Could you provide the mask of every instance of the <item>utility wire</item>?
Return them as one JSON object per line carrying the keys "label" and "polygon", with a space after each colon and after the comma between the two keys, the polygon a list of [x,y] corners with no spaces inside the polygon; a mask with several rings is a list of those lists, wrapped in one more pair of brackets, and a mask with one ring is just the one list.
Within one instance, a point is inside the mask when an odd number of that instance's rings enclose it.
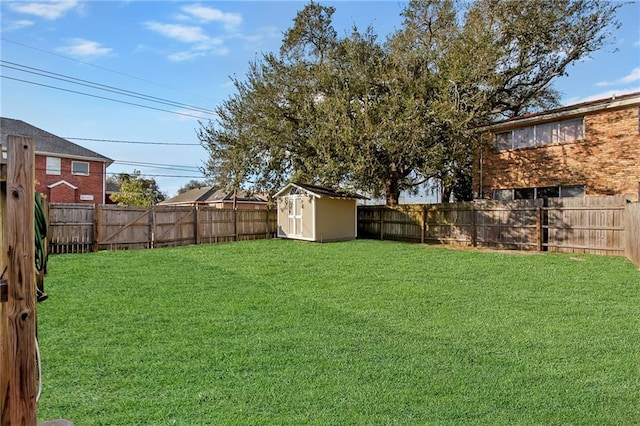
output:
{"label": "utility wire", "polygon": [[202,119],[202,117],[197,116],[185,113],[157,108],[149,106],[125,101],[91,94],[86,93],[58,87],[21,79],[6,76],[3,75],[0,77],[8,79],[40,86],[54,89],[82,95],[111,101],[129,105],[136,106],[158,111],[166,112],[170,113],[194,118],[198,119]]}
{"label": "utility wire", "polygon": [[[202,175],[195,176],[193,175],[186,175],[164,174],[143,173],[139,173],[138,176],[143,177],[153,177],[151,178],[160,177],[182,178],[189,179],[206,179],[206,176]],[[106,172],[106,175],[117,176],[121,174],[126,174],[131,175],[134,173],[124,172]],[[40,171],[47,171],[43,168],[35,168],[35,170]]]}
{"label": "utility wire", "polygon": [[215,111],[204,108],[181,103],[173,101],[123,89],[74,77],[16,63],[8,61],[0,60],[1,66],[18,71],[53,79],[83,86],[105,91],[119,94],[148,101],[182,108],[211,115],[215,114]]}
{"label": "utility wire", "polygon": [[200,95],[191,93],[163,84],[122,72],[103,67],[89,62],[83,61],[67,56],[52,52],[36,47],[2,37],[0,37],[0,40],[10,43],[42,52],[50,55],[59,57],[99,69],[130,78],[152,84],[157,86],[166,88],[192,96],[211,101],[213,100]]}
{"label": "utility wire", "polygon": [[135,162],[121,161],[116,160],[113,164],[121,165],[125,165],[137,167],[151,168],[155,169],[172,170],[186,172],[200,172],[200,168],[193,166],[182,166],[176,165],[178,166],[168,165],[158,165],[142,163]]}
{"label": "utility wire", "polygon": [[91,141],[113,143],[133,144],[154,145],[161,145],[184,146],[202,146],[198,143],[182,143],[164,142],[142,141],[119,140],[103,139],[86,138],[72,137],[64,137],[64,139],[86,141]]}

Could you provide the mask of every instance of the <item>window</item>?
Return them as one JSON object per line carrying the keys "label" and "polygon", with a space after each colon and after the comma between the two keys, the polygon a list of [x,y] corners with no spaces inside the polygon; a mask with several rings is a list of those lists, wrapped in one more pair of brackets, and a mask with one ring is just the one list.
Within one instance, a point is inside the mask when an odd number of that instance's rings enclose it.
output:
{"label": "window", "polygon": [[49,175],[60,175],[61,173],[61,158],[55,157],[46,157],[46,174]]}
{"label": "window", "polygon": [[493,198],[496,200],[508,201],[522,199],[556,198],[561,197],[584,197],[586,193],[584,185],[572,185],[568,186],[558,186],[548,187],[526,188],[502,189],[494,189],[493,194]]}
{"label": "window", "polygon": [[83,175],[88,176],[89,174],[89,163],[87,162],[72,161],[72,174],[77,175]]}
{"label": "window", "polygon": [[532,199],[536,198],[535,188],[519,188],[514,190],[514,199]]}
{"label": "window", "polygon": [[557,143],[562,143],[571,142],[584,139],[584,119],[581,118],[567,120],[525,127],[495,134],[495,142],[497,150],[519,149],[538,146],[542,146]]}
{"label": "window", "polygon": [[575,185],[571,186],[561,186],[560,189],[560,197],[584,197],[585,195],[585,186],[583,185]]}
{"label": "window", "polygon": [[506,201],[510,201],[514,199],[514,193],[513,189],[495,189],[493,198],[496,200]]}

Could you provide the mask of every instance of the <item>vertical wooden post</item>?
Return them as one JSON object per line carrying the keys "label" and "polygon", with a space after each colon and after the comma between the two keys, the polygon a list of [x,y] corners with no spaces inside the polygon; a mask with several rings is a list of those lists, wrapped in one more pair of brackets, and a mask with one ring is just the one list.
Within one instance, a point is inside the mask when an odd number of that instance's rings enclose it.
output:
{"label": "vertical wooden post", "polygon": [[385,208],[383,205],[380,209],[380,240],[383,240],[384,238],[384,216]]}
{"label": "vertical wooden post", "polygon": [[426,207],[424,204],[421,209],[421,244],[424,244],[425,240],[426,228]]}
{"label": "vertical wooden post", "polygon": [[476,211],[475,206],[473,203],[471,206],[471,238],[472,246],[475,247],[477,246],[477,232],[476,215]]}
{"label": "vertical wooden post", "polygon": [[233,211],[233,219],[234,237],[234,241],[238,241],[238,225],[237,208],[234,208]]}
{"label": "vertical wooden post", "polygon": [[[9,374],[10,368],[8,350],[8,321],[7,312],[8,282],[3,280],[7,278],[6,273],[9,262],[7,247],[6,218],[6,165],[0,156],[0,248],[1,246],[0,256],[0,278],[4,285],[0,291],[0,398],[0,426],[10,426],[10,421],[8,400],[9,384]],[[1,157],[2,153],[0,149],[0,155]]]}
{"label": "vertical wooden post", "polygon": [[103,209],[101,205],[95,205],[94,211],[93,226],[93,232],[92,251],[95,252],[99,251],[100,243],[102,236],[102,229],[101,231]]}
{"label": "vertical wooden post", "polygon": [[35,291],[36,287],[34,229],[34,156],[33,139],[13,136],[8,136],[8,162],[6,207],[7,213],[7,245],[2,248],[8,251],[9,259],[8,272],[8,299],[7,306],[8,328],[8,343],[7,348],[9,369],[8,408],[10,425],[36,425],[36,389],[35,376],[36,370],[35,351],[36,309]]}
{"label": "vertical wooden post", "polygon": [[155,248],[155,244],[156,224],[156,212],[154,206],[150,207],[148,222],[149,220],[149,240],[148,247],[151,249]]}
{"label": "vertical wooden post", "polygon": [[196,245],[197,245],[201,244],[200,225],[200,210],[197,204],[195,205],[194,206],[194,230],[195,236],[194,240]]}
{"label": "vertical wooden post", "polygon": [[536,224],[537,246],[537,250],[539,251],[543,251],[543,224],[542,226],[543,218],[543,212],[542,208],[540,206],[536,207]]}

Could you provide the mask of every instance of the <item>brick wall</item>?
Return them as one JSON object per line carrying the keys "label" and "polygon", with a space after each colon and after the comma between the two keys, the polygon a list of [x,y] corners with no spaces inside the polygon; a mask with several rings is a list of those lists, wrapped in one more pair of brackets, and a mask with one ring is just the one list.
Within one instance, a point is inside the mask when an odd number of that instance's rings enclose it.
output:
{"label": "brick wall", "polygon": [[[104,163],[97,161],[74,160],[66,158],[61,158],[61,174],[57,175],[52,175],[46,174],[46,156],[42,155],[36,154],[35,159],[36,191],[45,194],[51,203],[78,203],[99,204],[103,203],[104,190],[103,187],[103,177]],[[89,176],[71,174],[71,169],[72,161],[83,161],[89,163]],[[48,187],[61,181],[61,179],[78,188],[71,195],[68,191],[73,189],[64,183],[53,188]]]}
{"label": "brick wall", "polygon": [[[639,107],[636,105],[613,111],[599,111],[584,116],[585,137],[583,141],[551,145],[542,147],[503,151],[487,150],[483,151],[482,174],[482,184],[484,195],[491,196],[493,189],[522,188],[568,185],[586,185],[586,195],[628,195],[637,201],[640,181],[640,127]],[[474,173],[474,188],[478,191],[480,180],[479,170],[476,166]]]}

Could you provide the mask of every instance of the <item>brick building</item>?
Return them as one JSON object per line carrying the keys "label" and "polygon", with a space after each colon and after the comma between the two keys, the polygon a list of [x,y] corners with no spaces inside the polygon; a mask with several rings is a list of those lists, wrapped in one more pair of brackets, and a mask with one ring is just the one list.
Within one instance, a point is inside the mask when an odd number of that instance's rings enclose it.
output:
{"label": "brick building", "polygon": [[50,203],[83,203],[94,204],[105,203],[105,192],[106,170],[113,160],[22,121],[3,117],[0,120],[0,133],[3,146],[9,135],[34,138],[36,191],[45,195]]}
{"label": "brick building", "polygon": [[480,128],[487,143],[475,162],[473,182],[475,192],[478,197],[504,200],[553,197],[624,195],[633,200],[638,200],[640,189],[640,92],[626,95],[582,103],[493,123]]}

